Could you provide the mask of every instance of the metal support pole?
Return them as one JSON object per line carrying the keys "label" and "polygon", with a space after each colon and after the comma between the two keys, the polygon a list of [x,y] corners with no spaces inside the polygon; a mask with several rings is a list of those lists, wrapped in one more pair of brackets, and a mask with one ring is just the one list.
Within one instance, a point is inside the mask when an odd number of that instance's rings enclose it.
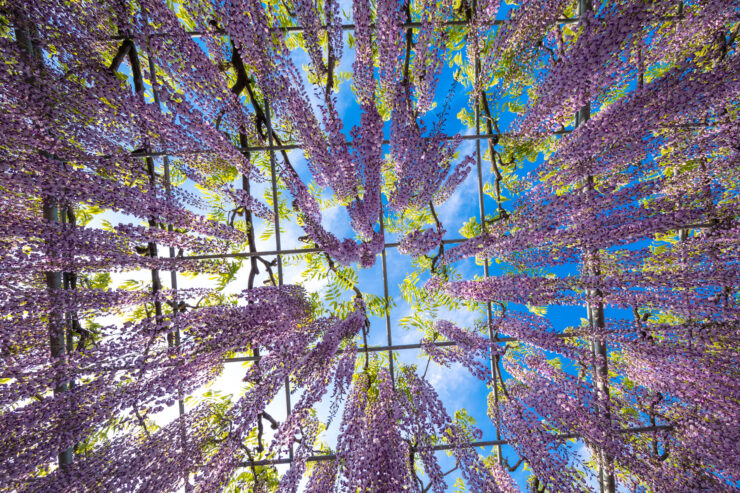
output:
{"label": "metal support pole", "polygon": [[[382,269],[383,278],[384,298],[386,305],[385,315],[387,342],[388,344],[389,370],[393,387],[395,388],[395,380],[393,354],[393,350],[390,315],[390,305],[388,285],[387,263],[386,254],[386,244],[381,251]],[[384,216],[382,204],[381,203],[380,224],[380,231],[384,236]]]}
{"label": "metal support pole", "polygon": [[[279,198],[277,186],[276,160],[273,143],[273,130],[271,120],[271,110],[266,94],[264,107],[268,132],[268,140],[270,148],[270,161],[273,208],[275,224],[275,242],[277,254],[278,282],[278,286],[283,286],[282,253],[280,230],[279,205]],[[289,377],[285,377],[285,381],[286,417],[291,414],[291,394]],[[289,450],[290,458],[293,459],[293,447],[292,441]]]}
{"label": "metal support pole", "polygon": [[[171,288],[173,292],[172,307],[172,314],[173,324],[175,328],[174,333],[174,340],[169,339],[168,342],[176,347],[180,345],[181,335],[177,321],[177,317],[179,308],[177,297],[178,284],[177,279],[177,271],[173,269],[170,273]],[[146,37],[146,44],[153,98],[158,110],[163,113],[161,102],[157,89],[158,81],[149,38],[150,37]],[[172,192],[169,156],[164,153],[163,158],[164,183],[167,200],[171,200]],[[184,396],[178,385],[178,412],[181,419],[185,414]],[[184,422],[180,438],[183,451],[185,451],[187,439],[187,431],[184,427]],[[185,492],[189,493],[191,490],[188,471],[184,471]],[[176,258],[175,247],[169,246],[169,258]],[[171,224],[167,224],[167,228],[168,232],[172,232],[173,228]],[[143,12],[144,23],[148,23],[146,13]]]}
{"label": "metal support pole", "polygon": [[[481,139],[475,139],[476,147],[476,163],[478,188],[479,211],[481,223],[481,230],[484,236],[487,234],[487,230],[484,197],[483,186],[481,146]],[[494,395],[494,404],[497,410],[496,414],[497,418],[495,425],[496,440],[501,441],[500,424],[498,421],[498,409],[500,396],[498,390],[498,359],[491,351],[490,356],[490,368],[492,379],[492,384]],[[497,335],[493,331],[491,302],[486,302],[486,315],[489,339],[494,340]],[[475,116],[475,135],[480,135],[480,107],[481,101],[476,97]],[[476,88],[480,73],[480,62],[478,53],[476,49],[474,64],[474,80],[473,87]],[[503,464],[502,444],[495,444],[499,464]],[[488,259],[484,257],[484,278],[488,278],[490,274],[489,270]],[[477,2],[473,1],[473,12]]]}
{"label": "metal support pole", "polygon": [[[43,55],[33,41],[35,29],[23,11],[18,11],[14,31],[16,42],[22,55],[26,57],[29,65],[35,65],[40,69],[43,65]],[[51,361],[55,361],[66,357],[65,316],[57,307],[52,305],[49,315],[48,328]],[[58,198],[47,196],[42,196],[42,212],[45,222],[50,225],[59,225],[59,209]],[[46,288],[50,301],[62,291],[62,272],[58,271],[45,271]],[[58,452],[57,461],[60,467],[73,462],[73,446]],[[67,391],[69,382],[60,382],[54,388],[55,397]],[[51,251],[54,247],[52,242],[47,241],[46,248]],[[40,151],[42,157],[51,158],[47,153]]]}
{"label": "metal support pole", "polygon": [[[131,43],[131,47],[129,51],[129,56],[135,93],[140,96],[142,102],[146,104],[145,94],[145,90],[142,71],[135,44]],[[149,183],[150,191],[156,194],[156,170],[152,155],[147,155],[145,159]],[[162,289],[161,281],[158,268],[151,268],[152,288],[152,293],[155,297]],[[162,306],[160,301],[154,301],[155,313],[155,322],[158,324],[162,322],[163,318]],[[153,258],[158,256],[156,242],[150,241],[147,246],[148,248],[148,255]],[[157,229],[157,217],[148,217],[149,225],[150,229]],[[143,137],[143,143],[144,147],[148,152],[149,146],[148,137]]]}
{"label": "metal support pole", "polygon": [[[604,403],[606,419],[609,419],[608,403],[609,399],[607,359],[607,348],[600,336],[592,338],[591,349],[594,360],[594,383],[598,393],[597,400]],[[616,483],[614,474],[612,470],[613,465],[612,460],[602,449],[597,450],[599,469],[599,487],[600,493],[616,493]],[[605,328],[604,306],[602,302],[589,302],[587,304],[587,314],[589,326],[593,328]],[[598,251],[591,250],[586,253],[584,261],[584,271],[588,268],[591,275],[599,275],[600,270],[598,266]],[[586,103],[575,115],[575,127],[585,124],[590,117],[590,103]],[[593,9],[591,0],[578,0],[578,15],[579,19],[588,11]],[[587,194],[593,185],[593,177],[589,175],[586,179]],[[588,290],[589,297],[601,295],[597,290]]]}
{"label": "metal support pole", "polygon": [[[160,112],[163,112],[159,95],[156,87],[158,82],[150,46],[147,40],[148,62],[151,80],[153,97],[155,103]],[[170,164],[169,155],[163,154],[164,185],[167,198],[171,200],[172,190],[170,172]],[[173,291],[173,302],[176,302],[178,285],[177,280],[177,270],[170,270],[171,287]],[[180,338],[180,331],[176,326],[175,333],[175,344],[179,346]],[[177,258],[174,246],[169,246],[169,254],[170,258]],[[172,232],[173,228],[171,224],[167,224],[167,228],[168,232]],[[177,314],[176,308],[173,308],[173,319]]]}

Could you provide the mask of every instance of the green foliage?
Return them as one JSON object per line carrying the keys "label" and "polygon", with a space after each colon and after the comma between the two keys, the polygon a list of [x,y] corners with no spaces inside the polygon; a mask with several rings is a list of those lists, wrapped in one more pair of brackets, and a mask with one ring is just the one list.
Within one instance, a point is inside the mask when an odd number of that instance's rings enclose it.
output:
{"label": "green foliage", "polygon": [[453,486],[455,488],[455,492],[458,493],[465,493],[468,491],[464,482],[462,478],[458,477],[455,482]]}
{"label": "green foliage", "polygon": [[479,222],[475,217],[471,217],[468,221],[464,222],[462,227],[459,229],[459,233],[465,238],[472,238],[477,236],[481,234],[482,230],[481,226]]}
{"label": "green foliage", "polygon": [[243,265],[243,259],[235,259],[237,260],[223,261],[222,264],[226,268],[220,274],[211,278],[216,282],[216,289],[221,291],[225,289],[227,285],[236,279],[239,272]]}
{"label": "green foliage", "polygon": [[529,311],[534,314],[538,316],[543,317],[547,314],[547,307],[540,307],[531,305],[527,302],[526,306]]}

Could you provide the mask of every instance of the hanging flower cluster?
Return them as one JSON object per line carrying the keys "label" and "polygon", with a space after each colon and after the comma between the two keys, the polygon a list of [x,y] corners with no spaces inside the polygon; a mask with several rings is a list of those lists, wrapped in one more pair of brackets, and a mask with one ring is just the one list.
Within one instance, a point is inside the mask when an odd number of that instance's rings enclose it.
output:
{"label": "hanging flower cluster", "polygon": [[[439,203],[443,202],[464,179],[469,169],[470,157],[453,169],[452,158],[460,139],[450,139],[439,130],[443,120],[438,121],[431,135],[423,137],[424,127],[416,113],[428,105],[428,95],[435,91],[442,55],[438,48],[444,36],[434,36],[435,45],[423,46],[425,64],[431,65],[431,74],[424,74],[418,102],[412,95],[408,63],[403,69],[404,30],[400,29],[402,4],[394,0],[378,3],[375,22],[375,44],[371,32],[370,3],[353,2],[355,34],[354,86],[361,108],[360,125],[349,131],[352,140],[347,139],[334,94],[334,67],[338,62],[341,51],[341,28],[335,12],[326,16],[329,41],[326,62],[321,51],[310,44],[322,22],[316,7],[300,4],[297,10],[298,17],[308,28],[305,40],[312,63],[311,69],[321,82],[314,87],[321,117],[317,117],[302,77],[295,65],[279,29],[275,29],[266,11],[247,2],[228,2],[217,14],[223,18],[224,28],[232,39],[244,62],[256,67],[255,77],[276,109],[293,131],[293,137],[308,159],[308,165],[317,186],[330,187],[337,199],[346,206],[353,229],[362,241],[358,243],[352,238],[339,239],[322,225],[322,216],[316,199],[289,160],[284,155],[280,174],[294,198],[294,206],[300,213],[308,238],[342,264],[357,262],[366,267],[373,264],[384,243],[383,235],[377,227],[381,210],[381,173],[383,165],[383,122],[375,93],[378,86],[383,94],[392,96],[381,102],[391,109],[391,148],[396,177],[389,207],[399,212],[411,207],[425,207],[433,198]],[[378,52],[379,72],[376,80],[373,65],[373,49]],[[449,8],[441,8],[436,17],[450,15]],[[267,33],[280,38],[277,42],[267,39]],[[240,14],[245,11],[251,12],[249,17]]]}
{"label": "hanging flower cluster", "polygon": [[[356,377],[346,403],[336,451],[336,465],[317,468],[312,475],[309,484],[323,484],[327,491],[343,491],[357,487],[361,491],[432,491],[441,493],[447,490],[443,473],[434,455],[436,438],[443,438],[455,454],[467,483],[476,491],[495,493],[515,491],[511,478],[499,465],[488,467],[469,445],[465,430],[448,415],[436,392],[426,380],[418,376],[412,367],[401,368],[399,384],[395,385],[386,369],[373,367]],[[430,482],[425,486],[415,469],[418,460]],[[472,429],[474,435],[480,432]]]}
{"label": "hanging flower cluster", "polygon": [[[527,30],[516,30],[517,22],[535,16],[546,23],[536,27],[558,43],[547,55],[534,44],[528,48],[546,58],[545,67],[533,88],[538,95],[515,124],[520,138],[529,139],[572,124],[575,112],[580,114],[575,126],[556,144],[551,155],[520,185],[518,203],[505,220],[446,252],[439,261],[448,265],[471,256],[516,266],[503,275],[472,281],[431,277],[426,288],[452,298],[503,305],[503,315],[492,320],[492,329],[518,341],[502,358],[508,379],[489,400],[491,417],[534,471],[537,484],[558,491],[588,491],[583,473],[577,470],[580,459],[566,439],[579,436],[601,468],[601,476],[592,478],[610,492],[621,486],[652,491],[735,491],[740,469],[731,442],[736,439],[738,361],[736,336],[738,262],[736,237],[738,212],[738,120],[729,113],[740,93],[736,36],[728,27],[730,11],[737,11],[737,3],[690,2],[674,27],[675,3],[608,2],[583,12],[570,43],[554,25],[563,8],[551,2],[538,2],[545,12],[535,15],[532,1],[513,11],[493,49],[497,54],[526,43]],[[588,321],[564,331],[556,330],[546,318],[504,308],[515,305],[533,307],[586,305]],[[563,356],[574,365],[568,368],[547,361],[545,351]],[[635,320],[604,317],[612,309],[628,309]],[[652,431],[647,438],[628,430],[641,427]],[[707,6],[716,7],[717,20],[708,21]],[[627,93],[614,99],[615,88]]]}

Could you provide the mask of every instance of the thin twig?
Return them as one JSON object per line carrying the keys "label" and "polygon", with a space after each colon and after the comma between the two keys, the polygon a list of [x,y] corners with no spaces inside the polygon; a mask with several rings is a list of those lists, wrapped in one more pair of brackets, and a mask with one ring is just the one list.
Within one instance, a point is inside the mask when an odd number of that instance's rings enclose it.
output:
{"label": "thin twig", "polygon": [[422,378],[423,381],[425,378],[430,365],[431,357],[430,355],[429,357],[428,355],[426,364],[425,369],[421,378]]}
{"label": "thin twig", "polygon": [[[332,46],[330,33],[327,30],[327,79],[325,93],[325,100],[329,106],[331,99],[331,93],[333,89],[334,81],[334,72],[335,58]],[[326,12],[325,13],[327,27],[331,24],[332,0],[327,0],[325,8]]]}
{"label": "thin twig", "polygon": [[[440,242],[438,252],[432,259],[431,266],[431,271],[433,274],[436,273],[436,267],[437,263],[441,257],[444,253],[444,243],[440,238]],[[429,203],[430,210],[435,222],[438,235],[440,232],[441,234],[442,225],[437,215],[432,200]],[[445,270],[446,273],[446,267]]]}
{"label": "thin twig", "polygon": [[147,427],[145,420],[141,414],[140,413],[137,405],[133,405],[134,412],[135,414],[139,423],[143,429],[146,435],[149,440],[152,438],[150,433]]}
{"label": "thin twig", "polygon": [[240,443],[240,447],[245,451],[247,456],[249,460],[250,467],[252,471],[254,481],[255,491],[259,483],[259,475],[256,469],[255,461],[254,461],[253,457],[249,448]]}
{"label": "thin twig", "polygon": [[277,259],[272,261],[268,261],[260,256],[253,256],[257,261],[258,260],[264,264],[267,270],[271,282],[273,286],[278,286],[273,272],[272,267],[276,265]]}
{"label": "thin twig", "polygon": [[[346,284],[351,285],[352,290],[355,292],[355,298],[360,301],[364,300],[363,294],[355,284],[344,277],[336,266],[335,262],[333,260],[328,254],[324,252],[324,255],[327,260],[329,268],[340,279]],[[367,338],[369,330],[370,322],[366,315],[363,330],[363,339],[365,358],[365,362],[364,369],[367,371],[369,367],[369,354]]]}
{"label": "thin twig", "polygon": [[504,462],[509,472],[513,472],[517,470],[521,464],[525,461],[525,457],[520,457],[516,464],[512,466],[508,464],[508,461],[504,460]]}
{"label": "thin twig", "polygon": [[276,430],[279,428],[279,423],[268,413],[264,411],[260,414],[270,423],[271,429]]}
{"label": "thin twig", "polygon": [[[506,386],[503,380],[501,371],[496,371],[497,374],[503,391],[505,396],[509,399],[510,399],[510,395],[509,394]],[[495,357],[496,365],[498,365],[498,356]]]}
{"label": "thin twig", "polygon": [[[455,471],[459,468],[459,464],[456,463],[456,464],[453,468],[442,474],[442,477],[448,476],[450,474]],[[424,493],[428,492],[431,488],[433,483],[430,480],[430,483],[421,490]]]}
{"label": "thin twig", "polygon": [[[403,72],[403,79],[402,84],[407,92],[408,94],[410,91],[410,78],[409,74],[410,68],[410,56],[413,45],[413,32],[411,28],[406,28],[405,45],[405,54]],[[411,17],[410,2],[406,2],[405,11],[408,23],[411,23]]]}
{"label": "thin twig", "polygon": [[420,489],[424,488],[423,481],[419,477],[414,466],[415,460],[415,444],[412,444],[410,440],[405,440],[409,445],[409,466],[412,473],[416,481],[419,485]]}

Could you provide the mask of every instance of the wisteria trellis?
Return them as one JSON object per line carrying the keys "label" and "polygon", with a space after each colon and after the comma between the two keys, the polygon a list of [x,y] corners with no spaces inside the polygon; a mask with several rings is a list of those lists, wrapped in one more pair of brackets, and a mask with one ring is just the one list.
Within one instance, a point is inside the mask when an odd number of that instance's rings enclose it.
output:
{"label": "wisteria trellis", "polygon": [[[740,2],[732,0],[524,1],[499,16],[500,2],[357,0],[351,4],[352,25],[345,25],[337,0],[264,3],[252,0],[186,2],[12,0],[2,4],[2,221],[0,491],[358,491],[448,491],[435,451],[451,450],[469,492],[517,491],[511,472],[525,462],[531,471],[527,486],[535,491],[739,491],[740,361],[738,338],[738,204],[740,59],[737,52]],[[459,364],[490,385],[490,416],[499,436],[482,442],[476,428],[449,415],[431,384],[410,365],[393,366],[386,269],[387,226],[403,233],[397,250],[414,258],[428,280],[416,293],[434,306],[451,306],[462,300],[485,313],[481,327],[465,329],[453,321],[433,320],[418,347],[440,365]],[[312,256],[352,297],[329,315],[301,285],[284,285],[280,219],[297,216]],[[465,45],[455,78],[470,89],[477,153],[460,155],[461,137],[444,134],[440,78],[449,46]],[[461,225],[441,223],[436,212],[474,170],[478,173],[481,215],[462,240],[442,240]],[[186,411],[183,399],[217,377],[225,361],[247,351],[246,391],[233,401],[202,402]],[[177,289],[177,275],[191,273],[233,274],[224,258],[249,258],[249,285],[236,296],[211,288]],[[350,79],[362,115],[353,129],[345,130],[336,95],[345,29],[351,29],[354,57]],[[556,305],[588,306],[588,323],[558,332],[537,308]],[[315,451],[324,424],[311,409],[328,396],[341,427],[334,451]],[[321,187],[346,211],[354,237],[339,238],[324,226]],[[381,256],[386,307],[361,291],[351,267],[370,268]],[[366,334],[373,310],[386,316],[389,361],[371,357]],[[151,284],[111,290],[109,272],[150,270]],[[495,215],[484,212],[481,140],[488,145]],[[258,218],[274,230],[277,257],[256,250],[255,226]],[[524,92],[528,97],[511,129],[501,133],[497,103],[513,105]],[[485,279],[463,280],[454,266],[473,256],[485,263]],[[271,418],[265,408],[285,388],[290,413],[283,423]],[[91,227],[90,218],[104,209],[138,223]],[[159,428],[148,417],[179,401],[180,417]],[[546,155],[527,176],[514,177],[516,169],[531,153]],[[295,146],[305,151],[309,170],[302,174],[285,150]],[[568,443],[578,437],[592,453],[588,464]],[[297,44],[311,61],[303,71],[291,56]],[[496,455],[481,457],[472,445],[498,445]],[[190,190],[193,186],[220,201],[217,209]],[[502,444],[512,445],[518,464],[504,460]],[[488,258],[508,267],[503,275],[491,274]],[[578,275],[549,273],[563,266],[581,266]],[[266,270],[268,286],[254,286],[260,266]],[[265,204],[252,191],[269,181]],[[551,362],[554,353],[571,362],[570,370]],[[169,290],[160,281],[161,271],[171,272]],[[107,314],[127,321],[98,323]],[[280,478],[272,465],[290,464]],[[158,257],[158,246],[169,247],[170,257]]]}

